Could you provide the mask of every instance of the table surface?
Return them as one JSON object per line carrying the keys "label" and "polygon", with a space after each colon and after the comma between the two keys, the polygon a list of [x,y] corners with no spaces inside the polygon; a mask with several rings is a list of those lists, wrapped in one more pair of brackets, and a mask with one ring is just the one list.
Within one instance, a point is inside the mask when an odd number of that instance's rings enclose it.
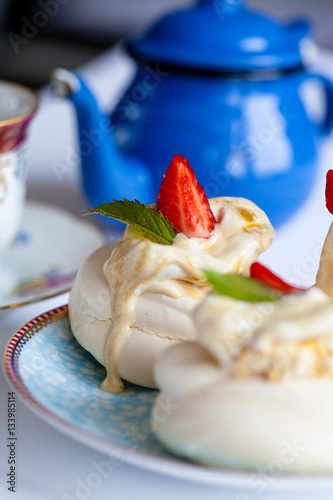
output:
{"label": "table surface", "polygon": [[[279,498],[282,493],[276,490],[278,478],[263,489],[250,489],[248,494],[244,492],[244,484],[239,490],[195,483],[166,476],[123,463],[95,489],[87,487],[89,475],[95,471],[94,465],[106,459],[104,455],[69,438],[42,421],[17,399],[18,444],[17,449],[17,485],[15,496],[7,490],[6,475],[8,471],[6,441],[7,417],[6,413],[8,385],[0,372],[0,498],[4,500],[8,498],[19,500],[69,500],[82,498],[101,499],[143,498],[164,500],[173,496],[194,500],[201,498],[247,500],[259,496],[263,498]],[[75,119],[73,111],[67,102],[54,98],[49,88],[41,90],[42,95],[40,110],[32,125],[29,141],[28,195],[34,198],[53,202],[79,214],[85,211],[85,203],[79,188],[80,181],[75,130]],[[265,254],[262,260],[281,274],[295,282],[299,281],[309,285],[314,283],[321,247],[331,221],[323,203],[326,171],[332,166],[330,160],[333,156],[333,141],[328,140],[323,144],[320,154],[320,170],[311,195],[299,213],[278,231],[274,244]],[[124,57],[121,48],[105,53],[82,68],[81,72],[91,86],[103,107],[114,103],[134,70],[133,64]],[[57,306],[67,303],[69,295],[64,295],[32,305],[0,312],[0,347],[2,351],[11,335],[21,326],[34,317]],[[328,53],[321,53],[318,62],[319,69],[333,78],[333,57]],[[310,497],[311,493],[302,491],[302,499]],[[313,94],[311,106],[316,106],[317,97]],[[298,495],[294,490],[292,498]]]}

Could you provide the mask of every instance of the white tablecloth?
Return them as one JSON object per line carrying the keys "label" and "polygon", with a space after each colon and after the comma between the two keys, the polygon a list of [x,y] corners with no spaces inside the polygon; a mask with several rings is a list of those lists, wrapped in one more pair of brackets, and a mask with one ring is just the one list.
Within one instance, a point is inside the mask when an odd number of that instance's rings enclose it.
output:
{"label": "white tablecloth", "polygon": [[[94,464],[102,462],[105,458],[102,454],[80,444],[52,428],[37,417],[19,401],[17,401],[17,423],[18,433],[17,456],[17,490],[15,495],[7,490],[6,475],[8,471],[6,442],[7,420],[6,410],[8,385],[0,372],[1,403],[0,407],[0,499],[5,500],[12,498],[19,500],[67,500],[88,498],[103,500],[113,498],[118,500],[132,498],[148,500],[178,498],[195,500],[200,498],[246,500],[254,498],[280,498],[281,494],[277,489],[279,478],[268,483],[262,488],[252,488],[248,493],[242,487],[238,490],[206,485],[173,478],[124,464],[114,469],[110,477],[103,479],[97,488],[89,488],[89,475],[95,471]],[[69,103],[52,98],[51,91],[47,88],[42,91],[40,112],[32,124],[29,142],[29,171],[28,190],[29,196],[61,205],[78,214],[83,213],[86,205],[79,188],[80,178],[77,162],[77,150],[75,130],[75,117]],[[326,141],[322,148],[319,175],[312,194],[300,212],[293,217],[278,233],[272,248],[265,254],[263,261],[288,278],[308,284],[314,283],[321,246],[332,218],[325,209],[324,198],[325,174],[327,169],[333,166],[333,142]],[[106,106],[115,101],[123,86],[134,70],[132,63],[124,60],[120,51],[109,51],[83,68],[82,72],[98,97],[101,105]],[[0,347],[2,351],[11,335],[22,325],[37,315],[67,302],[68,294],[22,308],[0,312]],[[328,54],[322,54],[319,65],[324,72],[333,74],[333,58]],[[312,498],[312,492],[290,493],[290,498]]]}

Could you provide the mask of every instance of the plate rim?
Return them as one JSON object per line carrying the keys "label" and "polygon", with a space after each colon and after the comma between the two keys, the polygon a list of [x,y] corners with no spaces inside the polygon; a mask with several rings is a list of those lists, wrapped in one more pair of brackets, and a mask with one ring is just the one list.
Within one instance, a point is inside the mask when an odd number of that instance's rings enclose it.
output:
{"label": "plate rim", "polygon": [[[209,484],[213,486],[240,487],[249,488],[252,480],[255,476],[257,471],[251,471],[212,467],[199,463],[189,462],[176,457],[171,459],[136,449],[130,449],[126,446],[112,442],[96,435],[92,432],[80,428],[58,416],[41,403],[32,395],[15,369],[14,364],[30,339],[48,325],[65,319],[68,315],[68,305],[65,304],[37,316],[18,329],[9,339],[3,352],[3,371],[9,386],[13,387],[23,404],[53,428],[89,447],[106,454],[119,453],[123,463],[127,463],[148,470],[185,480]],[[333,485],[333,475],[325,474],[300,475],[292,474],[282,474],[276,477],[268,474],[274,490],[289,489],[293,490],[297,489],[302,490],[313,485],[316,489]],[[20,341],[24,343],[17,349]],[[260,472],[260,476],[266,475]],[[23,341],[21,337],[26,337]]]}
{"label": "plate rim", "polygon": [[[45,295],[5,305],[0,305],[0,311],[5,310],[21,307],[39,302],[57,297],[62,294],[67,293],[70,291],[72,284],[70,284],[63,289],[56,292],[49,293]],[[58,213],[62,212],[64,214],[69,215],[73,218],[79,220],[77,221],[83,222],[81,218],[75,213],[60,205],[33,198],[27,198],[25,205],[25,210],[27,206],[38,205],[44,207],[48,207],[53,210],[57,211]],[[100,233],[102,241],[101,245],[106,244],[108,240],[105,231],[97,224],[90,220],[86,220],[84,225],[89,225],[95,230]],[[76,272],[79,270],[77,268]]]}

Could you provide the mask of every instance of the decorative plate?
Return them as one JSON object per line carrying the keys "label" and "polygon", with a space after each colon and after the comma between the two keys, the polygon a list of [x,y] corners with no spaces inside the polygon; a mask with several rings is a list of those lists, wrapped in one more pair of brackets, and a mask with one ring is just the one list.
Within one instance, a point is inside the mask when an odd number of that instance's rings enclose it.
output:
{"label": "decorative plate", "polygon": [[[105,369],[76,342],[70,329],[67,305],[46,313],[32,320],[15,333],[6,346],[4,357],[5,373],[10,383],[26,405],[40,417],[60,431],[94,448],[106,453],[120,464],[125,461],[150,469],[187,479],[242,488],[247,491],[257,483],[253,482],[256,473],[212,468],[187,462],[169,454],[154,437],[151,410],[156,391],[126,383],[124,392],[120,394],[112,394],[102,391],[99,386],[105,375]],[[333,477],[303,476],[275,476],[267,479],[275,488],[285,487],[290,488],[333,487]],[[259,477],[266,477],[262,472]]]}
{"label": "decorative plate", "polygon": [[87,219],[76,217],[62,208],[31,200],[26,205],[25,214],[21,229],[13,245],[0,256],[0,310],[19,306],[49,298],[68,291],[72,285],[79,267],[90,253],[105,243],[106,239],[102,231]]}

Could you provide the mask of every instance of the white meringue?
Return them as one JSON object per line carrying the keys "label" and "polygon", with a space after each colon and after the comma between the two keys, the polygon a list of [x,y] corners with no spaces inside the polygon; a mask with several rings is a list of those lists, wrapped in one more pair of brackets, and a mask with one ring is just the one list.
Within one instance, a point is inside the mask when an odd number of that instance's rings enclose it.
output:
{"label": "white meringue", "polygon": [[[244,302],[210,293],[195,312],[195,321],[198,328],[198,341],[190,344],[187,353],[186,344],[168,349],[162,354],[156,365],[156,379],[161,392],[155,403],[153,421],[156,435],[168,449],[187,458],[211,465],[262,470],[279,467],[278,472],[315,473],[333,472],[333,299],[315,286],[305,292],[286,296],[273,304]],[[172,411],[161,418],[160,409],[168,404]]]}
{"label": "white meringue", "polygon": [[101,387],[114,393],[123,389],[121,379],[149,387],[155,387],[153,368],[157,356],[168,345],[195,338],[195,330],[191,316],[193,311],[209,290],[201,268],[209,268],[221,272],[247,274],[251,265],[270,244],[274,235],[274,231],[266,215],[252,202],[239,198],[216,198],[209,200],[218,224],[209,239],[188,238],[182,233],[177,233],[172,245],[156,244],[141,235],[134,229],[128,226],[121,241],[107,245],[96,252],[82,265],[70,295],[69,308],[71,326],[75,336],[82,346],[93,354],[107,369],[107,377]]}

